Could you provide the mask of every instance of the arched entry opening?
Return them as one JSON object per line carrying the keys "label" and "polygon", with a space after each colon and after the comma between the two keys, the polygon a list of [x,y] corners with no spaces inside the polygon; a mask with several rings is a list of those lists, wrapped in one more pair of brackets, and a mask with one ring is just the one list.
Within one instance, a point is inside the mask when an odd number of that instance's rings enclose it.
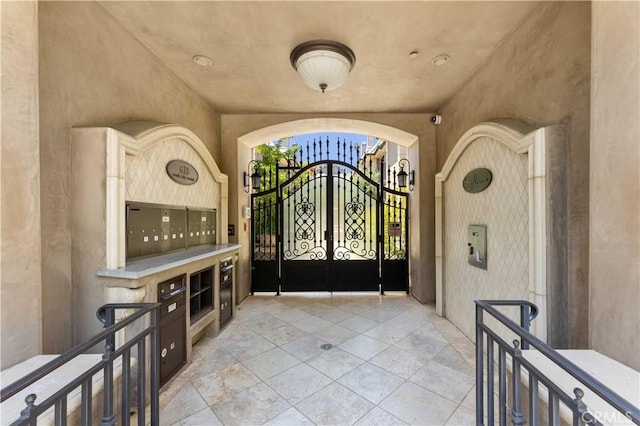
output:
{"label": "arched entry opening", "polygon": [[[303,146],[295,159],[295,170],[288,169],[286,176],[275,174],[278,181],[264,191],[251,195],[239,194],[240,208],[251,212],[249,236],[247,243],[251,270],[251,291],[350,291],[409,290],[409,232],[412,215],[408,209],[408,191],[399,190],[397,179],[398,168],[390,171],[393,181],[390,186],[378,170],[373,174],[372,162],[367,163],[358,147],[339,140],[324,140],[316,145]],[[377,123],[359,120],[331,118],[318,118],[292,121],[256,130],[238,138],[238,170],[246,171],[253,147],[287,136],[323,132],[348,132],[374,136],[408,148],[412,168],[418,169],[418,137],[402,130]],[[417,192],[411,194],[412,202],[419,203]],[[331,156],[326,155],[332,145]],[[377,169],[385,165],[375,164]]]}

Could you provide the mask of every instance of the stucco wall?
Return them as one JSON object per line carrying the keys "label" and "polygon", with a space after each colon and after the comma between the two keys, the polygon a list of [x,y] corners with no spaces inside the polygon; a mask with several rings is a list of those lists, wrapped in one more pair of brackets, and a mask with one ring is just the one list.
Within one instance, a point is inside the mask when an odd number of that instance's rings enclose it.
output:
{"label": "stucco wall", "polygon": [[591,143],[590,232],[590,339],[593,348],[634,368],[640,370],[640,250],[640,27],[640,2],[593,2],[593,11]]}
{"label": "stucco wall", "polygon": [[[250,198],[238,185],[242,180],[242,175],[250,158],[250,148],[238,146],[238,138],[256,130],[283,123],[313,118],[335,118],[367,121],[396,128],[417,136],[419,146],[413,146],[409,151],[409,157],[412,165],[416,170],[417,185],[411,195],[411,239],[410,252],[412,291],[416,298],[424,303],[435,300],[434,189],[434,180],[436,163],[435,128],[430,122],[430,114],[334,114],[330,115],[280,114],[222,115],[221,120],[222,149],[221,171],[229,176],[229,224],[236,223],[236,237],[229,237],[230,242],[236,242],[242,245],[237,275],[236,300],[241,301],[250,292],[249,267],[249,220],[240,217],[241,206],[250,206]],[[300,129],[301,134],[330,129]],[[347,130],[335,128],[334,131]]]}
{"label": "stucco wall", "polygon": [[75,126],[113,126],[127,121],[140,120],[182,124],[198,135],[216,158],[220,156],[219,117],[214,109],[181,81],[135,38],[127,32],[98,3],[78,2],[39,2],[39,32],[41,171],[42,225],[42,244],[43,348],[45,352],[58,352],[69,348],[72,343],[78,343],[78,337],[72,334],[71,244],[69,203],[70,129]]}
{"label": "stucco wall", "polygon": [[38,35],[36,22],[38,18],[37,3],[29,1],[21,2],[0,2],[1,36],[1,79],[2,103],[0,165],[1,197],[0,265],[1,319],[1,342],[2,352],[0,370],[39,353],[41,346],[41,310],[40,185],[38,124]]}
{"label": "stucco wall", "polygon": [[543,4],[530,15],[514,33],[507,37],[470,80],[438,111],[442,116],[442,123],[437,129],[438,153],[438,171],[442,167],[452,148],[466,130],[481,122],[499,118],[514,118],[537,127],[564,123],[568,130],[567,161],[568,195],[567,288],[559,292],[567,294],[568,310],[554,313],[563,316],[557,320],[563,323],[555,330],[569,330],[569,334],[549,335],[550,341],[555,346],[586,347],[588,343],[587,323],[588,317],[588,194],[590,71],[590,19],[591,7],[588,2],[551,2]]}

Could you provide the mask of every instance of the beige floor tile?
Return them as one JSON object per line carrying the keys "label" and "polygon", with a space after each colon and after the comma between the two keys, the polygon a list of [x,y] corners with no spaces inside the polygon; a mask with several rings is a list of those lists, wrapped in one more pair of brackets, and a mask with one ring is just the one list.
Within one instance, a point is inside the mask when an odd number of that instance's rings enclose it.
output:
{"label": "beige floor tile", "polygon": [[358,421],[355,425],[358,426],[398,426],[407,424],[389,413],[378,407],[374,407],[373,409]]}
{"label": "beige floor tile", "polygon": [[412,376],[409,380],[410,381],[419,385],[426,389],[436,393],[458,404],[462,401],[474,384],[474,378],[457,370],[452,369],[432,360]]}
{"label": "beige floor tile", "polygon": [[337,323],[353,316],[352,312],[348,312],[341,309],[332,307],[332,309],[317,313],[316,316],[332,323]]}
{"label": "beige floor tile", "polygon": [[259,378],[243,365],[240,362],[229,367],[225,368],[203,377],[193,380],[193,384],[200,394],[204,398],[208,405],[211,405],[228,398],[260,382]]}
{"label": "beige floor tile", "polygon": [[299,328],[308,333],[311,333],[326,327],[330,326],[332,323],[315,316],[311,315],[308,317],[306,317],[299,320],[295,321],[295,326]]}
{"label": "beige floor tile", "polygon": [[307,361],[308,364],[334,380],[339,378],[365,362],[364,360],[353,355],[338,348],[334,348],[322,353]]}
{"label": "beige floor tile", "polygon": [[291,324],[295,324],[296,322],[308,317],[313,316],[308,313],[301,310],[294,308],[290,309],[273,313],[273,316]]}
{"label": "beige floor tile", "polygon": [[355,315],[359,315],[365,312],[369,312],[372,308],[371,306],[364,303],[361,301],[355,300],[350,302],[349,302],[340,306],[340,309],[351,313]]}
{"label": "beige floor tile", "polygon": [[395,346],[417,355],[424,355],[434,357],[448,345],[446,342],[430,337],[425,336],[419,333],[412,333],[399,342],[395,344]]}
{"label": "beige floor tile", "polygon": [[387,311],[380,309],[370,309],[366,311],[359,314],[361,316],[366,318],[371,319],[379,323],[383,323],[388,321],[398,316],[400,312],[393,312]]}
{"label": "beige floor tile", "polygon": [[171,425],[181,421],[195,413],[205,409],[208,405],[191,383],[186,383],[174,397],[160,412],[160,425]]}
{"label": "beige floor tile", "polygon": [[306,332],[292,325],[287,324],[287,325],[262,332],[261,335],[263,337],[275,344],[279,346],[290,342],[306,336],[307,334]]}
{"label": "beige floor tile", "polygon": [[381,341],[369,337],[364,335],[360,335],[339,345],[339,348],[348,352],[365,360],[367,360],[373,357],[388,348],[390,345]]}
{"label": "beige floor tile", "polygon": [[403,310],[401,314],[396,317],[389,320],[385,324],[408,332],[407,334],[415,331],[427,324],[426,320],[420,318],[420,316],[414,315]]}
{"label": "beige floor tile", "polygon": [[204,358],[195,371],[192,378],[196,379],[210,374],[221,369],[225,368],[237,363],[238,361],[233,355],[222,349],[218,349],[203,355]]}
{"label": "beige floor tile", "polygon": [[448,345],[433,358],[433,360],[443,365],[468,375],[474,375],[474,369],[470,363],[456,350],[452,346]]}
{"label": "beige floor tile", "polygon": [[385,398],[404,382],[404,379],[369,363],[365,363],[338,379],[339,383],[375,404],[377,404]]}
{"label": "beige floor tile", "polygon": [[404,330],[391,326],[388,322],[377,326],[365,332],[364,335],[365,335],[392,345],[397,343],[409,334],[411,332]]}
{"label": "beige floor tile", "polygon": [[260,334],[264,331],[279,327],[287,324],[286,322],[272,315],[268,314],[263,314],[258,317],[251,319],[243,324],[244,326],[249,328],[253,331]]}
{"label": "beige floor tile", "polygon": [[211,407],[218,418],[226,425],[253,425],[262,424],[284,412],[291,406],[264,383],[260,383],[234,396],[216,404]]}
{"label": "beige floor tile", "polygon": [[375,406],[370,402],[339,384],[334,382],[303,401],[296,406],[298,410],[313,422],[318,425],[352,425]]}
{"label": "beige floor tile", "polygon": [[265,380],[300,363],[298,359],[278,347],[246,360],[242,361],[243,365],[245,366],[261,379]]}
{"label": "beige floor tile", "polygon": [[305,361],[323,352],[321,346],[327,342],[324,341],[313,336],[306,336],[281,346],[283,349],[302,361]]}
{"label": "beige floor tile", "polygon": [[460,405],[447,422],[445,426],[471,426],[476,424],[476,415],[474,411]]}
{"label": "beige floor tile", "polygon": [[265,381],[269,386],[290,403],[294,405],[331,383],[331,379],[308,365],[304,364],[299,364]]}
{"label": "beige floor tile", "polygon": [[251,358],[271,349],[275,348],[275,345],[266,339],[253,333],[253,335],[244,339],[235,338],[226,340],[221,347],[239,360]]}
{"label": "beige floor tile", "polygon": [[413,383],[407,382],[402,385],[378,406],[407,423],[414,425],[443,425],[455,410],[457,406],[452,402]]}
{"label": "beige floor tile", "polygon": [[359,316],[357,314],[338,323],[339,325],[357,332],[362,333],[370,329],[379,325],[379,323],[370,319]]}
{"label": "beige floor tile", "polygon": [[314,426],[314,423],[308,419],[296,409],[292,407],[287,410],[264,424],[266,426]]}
{"label": "beige floor tile", "polygon": [[329,326],[318,330],[311,334],[315,336],[322,340],[332,344],[332,345],[336,346],[358,335],[358,333],[354,331],[336,324],[333,324]]}
{"label": "beige floor tile", "polygon": [[394,346],[392,346],[369,360],[369,362],[390,372],[405,379],[407,379],[426,364],[431,357],[427,355],[423,356],[414,354]]}
{"label": "beige floor tile", "polygon": [[183,420],[176,425],[183,426],[215,426],[222,425],[222,423],[215,415],[211,409],[207,407],[207,408],[198,412]]}

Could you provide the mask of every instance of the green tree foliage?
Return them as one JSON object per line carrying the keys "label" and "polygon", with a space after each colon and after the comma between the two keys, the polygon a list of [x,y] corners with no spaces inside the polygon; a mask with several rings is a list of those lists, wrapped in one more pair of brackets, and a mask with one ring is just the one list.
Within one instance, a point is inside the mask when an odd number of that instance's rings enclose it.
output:
{"label": "green tree foliage", "polygon": [[[292,147],[283,146],[291,137],[286,137],[268,144],[264,144],[256,148],[257,153],[261,156],[261,159],[257,161],[259,169],[263,177],[260,191],[268,189],[275,184],[276,165],[279,164],[282,166],[286,164],[282,160],[293,159],[299,148],[296,144]],[[286,179],[285,174],[282,170],[279,177],[281,182]]]}
{"label": "green tree foliage", "polygon": [[[256,161],[258,170],[261,176],[261,186],[258,192],[265,191],[275,186],[277,166],[279,163],[282,167],[287,164],[284,160],[293,159],[300,147],[296,145],[292,147],[283,146],[291,137],[286,137],[270,143],[261,145],[255,149],[261,158]],[[257,201],[259,208],[257,216],[253,219],[256,235],[266,235],[275,234],[277,225],[276,204],[276,193],[261,196]],[[280,169],[279,174],[279,180],[282,184],[286,179],[286,171]]]}

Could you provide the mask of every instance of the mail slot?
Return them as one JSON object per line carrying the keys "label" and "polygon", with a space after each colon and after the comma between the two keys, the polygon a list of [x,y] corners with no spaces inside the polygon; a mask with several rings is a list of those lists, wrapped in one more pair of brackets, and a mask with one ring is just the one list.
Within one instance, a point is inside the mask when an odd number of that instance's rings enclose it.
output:
{"label": "mail slot", "polygon": [[160,386],[164,385],[182,366],[186,364],[186,310],[185,306],[186,278],[185,274],[158,284],[158,300],[161,304],[159,331],[160,355]]}

